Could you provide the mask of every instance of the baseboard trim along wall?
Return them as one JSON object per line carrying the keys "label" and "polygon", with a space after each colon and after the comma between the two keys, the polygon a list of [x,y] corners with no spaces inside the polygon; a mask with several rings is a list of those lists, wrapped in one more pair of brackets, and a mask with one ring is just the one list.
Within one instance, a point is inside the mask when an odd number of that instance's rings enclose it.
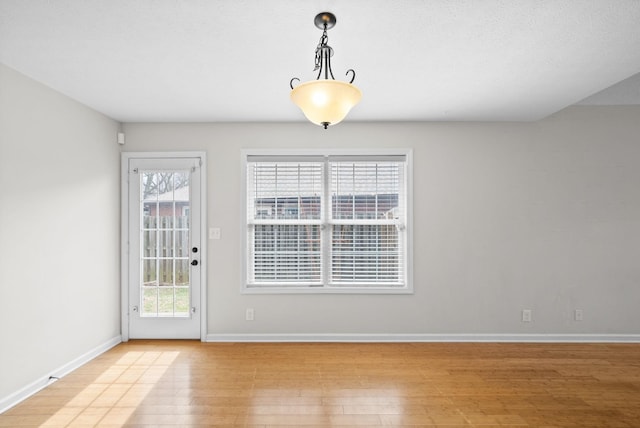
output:
{"label": "baseboard trim along wall", "polygon": [[640,343],[640,334],[497,334],[209,334],[205,337],[207,342],[391,342],[516,342],[547,343]]}
{"label": "baseboard trim along wall", "polygon": [[61,378],[117,345],[122,342],[121,336],[117,336],[94,348],[64,365],[52,371],[47,375],[36,380],[6,397],[0,399],[0,413],[2,413],[46,387],[56,380]]}

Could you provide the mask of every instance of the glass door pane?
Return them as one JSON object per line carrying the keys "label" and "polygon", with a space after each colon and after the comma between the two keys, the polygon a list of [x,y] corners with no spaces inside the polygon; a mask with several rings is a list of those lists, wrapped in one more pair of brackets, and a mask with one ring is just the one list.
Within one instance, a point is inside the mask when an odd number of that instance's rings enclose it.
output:
{"label": "glass door pane", "polygon": [[141,264],[140,291],[140,317],[189,317],[190,300],[189,259],[189,214],[191,210],[190,201],[190,172],[186,170],[169,172],[165,171],[145,171],[140,174],[140,226]]}

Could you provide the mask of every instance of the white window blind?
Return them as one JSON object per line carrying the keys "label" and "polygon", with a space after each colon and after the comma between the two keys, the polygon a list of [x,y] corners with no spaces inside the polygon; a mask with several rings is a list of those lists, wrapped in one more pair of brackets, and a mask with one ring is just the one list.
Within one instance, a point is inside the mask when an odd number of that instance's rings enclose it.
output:
{"label": "white window blind", "polygon": [[251,272],[250,282],[254,284],[304,284],[308,285],[321,284],[321,229],[323,166],[321,162],[307,162],[285,161],[275,162],[255,161],[248,164],[248,203],[250,263]]}
{"label": "white window blind", "polygon": [[407,285],[406,205],[407,190],[406,155],[388,156],[290,156],[248,155],[246,159],[247,255],[247,288],[279,288],[350,289],[401,288]]}
{"label": "white window blind", "polygon": [[344,161],[330,161],[331,181],[331,221],[332,232],[331,247],[331,283],[344,285],[373,284],[403,285],[404,257],[402,231],[404,224],[404,163],[396,161]]}

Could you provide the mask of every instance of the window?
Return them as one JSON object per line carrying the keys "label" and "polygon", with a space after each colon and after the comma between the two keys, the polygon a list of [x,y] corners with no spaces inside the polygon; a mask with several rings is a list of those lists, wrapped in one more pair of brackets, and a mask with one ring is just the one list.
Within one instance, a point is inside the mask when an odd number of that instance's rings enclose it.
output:
{"label": "window", "polygon": [[246,258],[245,291],[356,292],[411,292],[409,264],[410,259],[409,244],[409,152],[366,155],[342,154],[278,154],[246,152],[244,156],[246,192]]}

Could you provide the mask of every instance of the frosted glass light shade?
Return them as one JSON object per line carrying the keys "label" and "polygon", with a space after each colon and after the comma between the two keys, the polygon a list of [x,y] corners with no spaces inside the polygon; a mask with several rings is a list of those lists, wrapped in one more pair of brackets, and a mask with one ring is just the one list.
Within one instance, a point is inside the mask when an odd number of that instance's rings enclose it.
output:
{"label": "frosted glass light shade", "polygon": [[292,90],[290,95],[291,99],[303,112],[309,121],[318,125],[324,126],[325,124],[332,125],[336,124],[343,120],[349,112],[360,100],[362,95],[360,90],[355,86],[349,83],[341,81],[321,79],[303,83],[299,85]]}

